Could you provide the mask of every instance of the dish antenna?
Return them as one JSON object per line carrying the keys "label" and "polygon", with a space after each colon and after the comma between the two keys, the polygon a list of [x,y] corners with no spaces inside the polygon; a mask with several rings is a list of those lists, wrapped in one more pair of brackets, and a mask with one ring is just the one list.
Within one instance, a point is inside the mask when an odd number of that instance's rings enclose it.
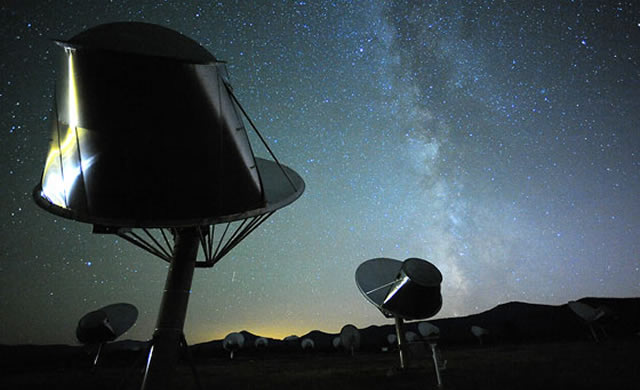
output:
{"label": "dish antenna", "polygon": [[422,322],[418,324],[418,330],[423,338],[429,345],[431,349],[432,353],[432,357],[434,364],[438,385],[438,386],[442,386],[441,376],[440,372],[446,369],[447,360],[442,361],[439,351],[437,347],[437,342],[440,336],[440,329],[436,326],[428,322]]}
{"label": "dish antenna", "polygon": [[225,337],[223,341],[223,347],[226,351],[230,352],[230,359],[234,359],[234,352],[242,348],[243,348],[245,340],[244,336],[240,333],[232,332]]}
{"label": "dish antenna", "polygon": [[596,309],[589,305],[581,302],[575,301],[568,302],[568,307],[579,317],[580,317],[589,328],[593,338],[596,343],[599,342],[597,335],[594,328],[594,324],[596,324],[599,319],[603,318],[606,314],[605,310],[600,308]]}
{"label": "dish antenna", "polygon": [[314,349],[315,348],[315,344],[313,340],[310,338],[303,338],[300,345],[301,345],[302,350],[306,351],[310,351]]}
{"label": "dish antenna", "polygon": [[[100,25],[89,29],[65,41],[58,41],[61,67],[57,71],[52,139],[42,176],[33,193],[36,203],[47,211],[59,216],[93,225],[93,232],[115,234],[170,263],[142,389],[157,389],[169,386],[181,346],[186,347],[183,331],[194,268],[213,266],[275,212],[301,197],[305,184],[297,173],[279,162],[238,101],[229,82],[225,65],[196,42],[173,30],[147,23],[125,22]],[[273,161],[254,157],[243,120],[249,123],[271,155]],[[197,260],[200,251],[204,259]]]}
{"label": "dish antenna", "polygon": [[405,334],[405,339],[408,343],[412,343],[420,341],[418,335],[414,332],[410,331],[406,331]]}
{"label": "dish antenna", "polygon": [[427,340],[431,339],[435,339],[439,338],[440,334],[440,329],[436,326],[430,323],[425,321],[418,324],[418,330],[422,337]]}
{"label": "dish antenna", "polygon": [[478,339],[480,345],[483,345],[484,338],[489,334],[489,331],[486,329],[476,325],[472,325],[470,329],[471,333]]}
{"label": "dish antenna", "polygon": [[334,349],[338,349],[342,346],[341,341],[341,337],[339,336],[335,336],[332,340],[332,345]]}
{"label": "dish antenna", "polygon": [[108,341],[113,341],[122,335],[134,325],[138,316],[138,311],[135,306],[127,303],[112,304],[86,314],[79,320],[76,330],[76,336],[79,342],[86,345],[97,345],[98,347],[93,363],[92,370],[96,367],[103,347]]}
{"label": "dish antenna", "polygon": [[403,370],[406,365],[405,347],[406,341],[403,326],[404,320],[411,320],[424,319],[434,316],[440,309],[442,305],[442,298],[440,288],[442,280],[442,275],[438,269],[428,261],[416,258],[410,258],[402,261],[386,258],[375,258],[363,262],[357,269],[355,275],[356,283],[363,296],[380,310],[385,317],[395,319],[396,336],[399,352],[400,366]]}
{"label": "dish antenna", "polygon": [[254,347],[259,350],[267,348],[269,343],[268,344],[268,339],[267,339],[263,337],[258,337],[254,342]]}
{"label": "dish antenna", "polygon": [[339,342],[344,348],[350,352],[351,356],[353,356],[355,351],[360,348],[361,340],[360,332],[355,326],[351,324],[347,324],[341,329],[340,334]]}

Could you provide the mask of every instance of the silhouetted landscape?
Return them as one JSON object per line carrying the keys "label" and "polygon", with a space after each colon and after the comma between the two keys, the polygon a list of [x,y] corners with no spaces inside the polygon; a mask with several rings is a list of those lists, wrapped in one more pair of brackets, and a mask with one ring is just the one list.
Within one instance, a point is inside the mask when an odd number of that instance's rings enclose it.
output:
{"label": "silhouetted landscape", "polygon": [[[579,301],[599,308],[605,313],[593,326],[598,342],[586,323],[565,305],[555,306],[514,302],[503,304],[485,312],[460,318],[451,318],[429,321],[440,329],[438,344],[442,361],[446,360],[446,369],[441,373],[445,389],[490,389],[551,389],[570,388],[593,389],[614,388],[618,389],[635,388],[640,381],[640,368],[637,355],[640,348],[640,298],[584,298]],[[242,331],[246,347],[236,351],[234,359],[230,359],[220,339],[191,346],[177,370],[174,383],[176,389],[198,389],[189,360],[194,363],[203,388],[273,389],[304,387],[314,389],[382,389],[437,388],[430,346],[420,339],[409,344],[410,359],[407,370],[400,371],[397,351],[387,340],[388,335],[394,333],[393,325],[360,328],[361,346],[353,356],[331,344],[336,334],[314,331],[289,341],[269,339],[267,348],[254,348],[254,341],[260,336]],[[58,345],[36,346],[2,346],[0,350],[2,373],[0,388],[97,389],[139,389],[148,343],[126,340],[107,344],[95,371],[90,370],[95,351],[88,347]],[[471,326],[480,326],[488,331],[482,342],[469,331]],[[314,349],[303,350],[299,341],[306,338],[313,339]],[[405,331],[418,333],[416,322],[406,324]]]}

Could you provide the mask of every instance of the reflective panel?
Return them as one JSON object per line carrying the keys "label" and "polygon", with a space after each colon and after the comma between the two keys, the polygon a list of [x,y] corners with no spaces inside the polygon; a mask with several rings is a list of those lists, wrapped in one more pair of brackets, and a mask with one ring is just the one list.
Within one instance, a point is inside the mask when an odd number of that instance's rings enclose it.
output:
{"label": "reflective panel", "polygon": [[376,258],[365,261],[357,268],[355,273],[356,283],[361,293],[387,317],[392,317],[394,314],[382,308],[382,305],[392,286],[397,280],[397,276],[399,271],[402,266],[402,262],[394,259],[384,258]]}
{"label": "reflective panel", "polygon": [[376,258],[364,262],[356,269],[356,283],[362,294],[387,317],[397,317],[410,320],[429,318],[436,314],[442,306],[442,298],[440,290],[442,276],[439,270],[431,263],[422,259],[412,258],[406,259],[403,263],[397,260],[385,258]]}

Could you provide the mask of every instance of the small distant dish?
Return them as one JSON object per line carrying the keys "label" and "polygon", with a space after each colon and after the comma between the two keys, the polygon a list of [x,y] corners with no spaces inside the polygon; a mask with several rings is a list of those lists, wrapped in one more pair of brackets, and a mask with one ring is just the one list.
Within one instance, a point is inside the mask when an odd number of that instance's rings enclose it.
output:
{"label": "small distant dish", "polygon": [[422,322],[418,324],[418,330],[422,337],[427,340],[434,339],[438,338],[440,334],[440,329],[436,326],[428,322]]}
{"label": "small distant dish", "polygon": [[256,339],[254,343],[254,347],[257,349],[264,349],[268,347],[268,339],[267,339],[263,337],[260,337]]}
{"label": "small distant dish", "polygon": [[351,324],[347,324],[341,329],[340,336],[340,344],[352,355],[354,355],[354,352],[360,348],[361,339],[359,330],[355,326]]}
{"label": "small distant dish", "polygon": [[338,349],[340,348],[342,344],[341,343],[341,337],[339,336],[337,336],[332,339],[332,345],[334,349]]}
{"label": "small distant dish", "polygon": [[315,348],[315,344],[313,340],[310,338],[303,338],[301,342],[301,348],[306,351],[309,351],[314,349]]}
{"label": "small distant dish", "polygon": [[592,322],[596,321],[601,318],[605,315],[605,311],[591,307],[590,305],[581,302],[575,301],[569,301],[568,304],[569,308],[577,315],[587,322]]}
{"label": "small distant dish", "polygon": [[[599,339],[594,328],[595,323],[606,315],[606,311],[601,308],[594,308],[587,304],[581,302],[573,301],[568,302],[568,306],[576,315],[582,319],[589,328],[593,338],[595,342],[599,342]],[[606,336],[603,328],[600,328],[605,335]]]}
{"label": "small distant dish", "polygon": [[489,331],[486,329],[476,325],[472,325],[470,329],[471,333],[478,339],[480,345],[482,345],[485,337],[489,334]]}
{"label": "small distant dish", "polygon": [[230,359],[234,359],[234,352],[240,349],[244,346],[245,338],[241,333],[233,332],[228,334],[223,341],[223,347],[226,351],[230,352]]}
{"label": "small distant dish", "polygon": [[76,331],[76,336],[79,341],[84,344],[99,344],[114,340],[122,335],[134,325],[138,316],[138,311],[135,306],[127,303],[118,303],[106,306],[98,310],[90,312],[83,316],[78,323]]}
{"label": "small distant dish", "polygon": [[418,336],[415,332],[410,331],[406,331],[408,332],[405,332],[405,340],[410,343],[419,341],[419,337]]}

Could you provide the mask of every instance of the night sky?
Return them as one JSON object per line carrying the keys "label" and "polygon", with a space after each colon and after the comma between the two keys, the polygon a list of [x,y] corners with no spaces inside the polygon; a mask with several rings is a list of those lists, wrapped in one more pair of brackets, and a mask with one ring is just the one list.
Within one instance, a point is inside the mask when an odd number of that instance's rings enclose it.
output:
{"label": "night sky", "polygon": [[123,337],[145,340],[152,336],[168,264],[116,237],[91,234],[91,226],[51,215],[36,206],[30,195],[41,174],[48,149],[53,104],[55,39],[68,39],[93,25],[118,21],[143,21],[170,27],[196,40],[219,59],[227,61],[235,93],[281,161],[299,172],[308,186],[302,197],[266,222],[212,269],[196,269],[185,332],[191,344],[242,330],[278,338],[317,329],[337,333],[346,322],[360,327],[390,323],[360,295],[354,281],[355,268],[370,257],[430,259],[442,272],[444,305],[438,317],[472,314],[512,300],[558,305],[585,296],[640,297],[640,6],[637,2],[591,1],[289,1],[272,2],[84,1],[4,0],[0,6],[0,146],[0,343],[75,343],[75,327],[81,315],[111,303],[130,302],[141,311],[136,326]]}

